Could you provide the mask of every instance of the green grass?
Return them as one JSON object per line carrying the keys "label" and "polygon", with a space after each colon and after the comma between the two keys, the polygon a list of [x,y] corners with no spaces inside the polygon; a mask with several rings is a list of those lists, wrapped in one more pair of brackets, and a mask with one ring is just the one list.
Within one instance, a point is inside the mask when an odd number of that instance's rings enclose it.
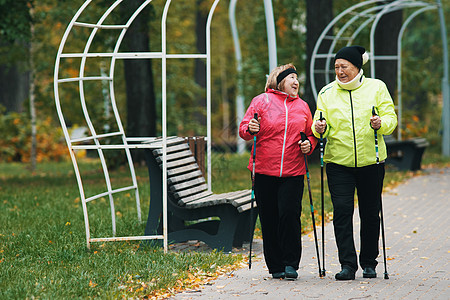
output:
{"label": "green grass", "polygon": [[[244,258],[240,255],[230,255],[218,251],[193,253],[177,253],[170,251],[166,255],[160,248],[140,247],[140,242],[121,242],[93,243],[91,249],[87,251],[83,214],[73,169],[70,162],[39,164],[36,172],[32,173],[22,164],[0,164],[0,299],[36,298],[53,299],[101,297],[99,298],[141,298],[161,289],[185,287],[192,277],[199,277],[201,273],[210,276],[221,267],[236,264]],[[116,201],[117,235],[140,235],[144,233],[146,215],[148,210],[149,186],[147,172],[145,166],[138,166],[136,170],[140,188],[143,223],[137,222],[134,197],[126,192],[119,195]],[[213,158],[213,191],[217,193],[241,189],[251,188],[250,173],[246,168],[249,155],[216,154]],[[111,236],[111,219],[108,199],[99,199],[87,204],[90,214],[91,233],[94,237]],[[86,174],[83,178],[90,194],[103,190],[105,185],[98,183],[103,175],[98,170],[98,164],[86,160],[80,167]],[[312,192],[315,210],[320,212],[320,165],[311,161],[310,166]],[[392,185],[421,172],[399,172],[388,168],[385,181],[386,185]],[[303,200],[302,227],[305,233],[312,229],[306,184]],[[113,185],[120,186],[128,182],[126,169],[121,168],[111,174]],[[423,158],[425,163],[439,166],[448,165],[450,160],[430,155]],[[325,186],[325,207],[328,217],[332,208],[328,193]],[[320,223],[319,213],[316,220]]]}
{"label": "green grass", "polygon": [[[130,297],[142,297],[156,290],[179,285],[179,280],[186,280],[193,274],[214,272],[220,266],[233,264],[241,260],[242,256],[225,254],[217,251],[210,253],[180,253],[170,252],[166,255],[160,248],[140,247],[138,242],[93,243],[89,252],[86,247],[86,243],[83,214],[71,163],[49,163],[38,165],[37,173],[31,174],[22,164],[0,164],[0,299],[37,298],[55,299],[99,297],[103,298]],[[118,235],[143,235],[145,224],[137,223],[134,199],[125,192],[116,200]],[[111,226],[108,203],[105,199],[99,199],[96,204],[88,202],[93,235],[100,236],[104,235],[111,236]],[[141,198],[148,199],[149,192],[146,167],[138,167],[137,172],[141,185]],[[85,178],[86,182],[95,186],[95,179],[101,178],[102,174],[92,170]],[[122,175],[126,173],[123,168],[112,174],[117,185]],[[80,167],[85,169],[94,168],[98,165],[87,162]],[[144,220],[149,205],[142,199]],[[105,217],[102,222],[95,222],[94,216]],[[90,190],[100,190],[102,184]]]}

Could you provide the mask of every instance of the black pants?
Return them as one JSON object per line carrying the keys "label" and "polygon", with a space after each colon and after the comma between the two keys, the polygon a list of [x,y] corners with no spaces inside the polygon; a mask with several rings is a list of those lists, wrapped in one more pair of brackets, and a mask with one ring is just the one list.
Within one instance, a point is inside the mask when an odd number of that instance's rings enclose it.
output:
{"label": "black pants", "polygon": [[286,177],[282,178],[278,177],[256,174],[255,179],[255,196],[258,207],[262,231],[264,256],[269,273],[284,272],[286,266],[291,266],[298,270],[301,254],[301,201],[303,193],[304,183],[304,176]]}
{"label": "black pants", "polygon": [[359,258],[360,265],[363,269],[366,267],[376,267],[377,263],[376,259],[379,253],[380,216],[379,216],[382,187],[385,173],[384,164],[373,165],[357,168],[345,167],[340,165],[329,163],[326,168],[328,183],[334,210],[333,222],[340,263],[342,267],[344,266],[349,267],[356,271],[358,267],[353,235],[353,223],[354,201],[355,187],[357,191],[359,212],[360,216],[360,242],[361,246]]}

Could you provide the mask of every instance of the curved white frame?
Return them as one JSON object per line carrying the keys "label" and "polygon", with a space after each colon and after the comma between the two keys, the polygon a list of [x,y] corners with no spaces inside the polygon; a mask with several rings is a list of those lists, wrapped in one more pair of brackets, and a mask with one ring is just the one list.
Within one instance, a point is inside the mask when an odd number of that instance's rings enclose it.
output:
{"label": "curved white frame", "polygon": [[[108,25],[102,24],[110,14],[123,0],[117,0],[107,9],[95,24],[76,21],[93,0],[86,0],[76,13],[68,25],[61,41],[56,57],[54,73],[54,88],[55,102],[58,115],[74,168],[79,190],[84,216],[87,245],[90,249],[90,243],[95,242],[137,240],[162,239],[165,253],[167,250],[168,238],[167,225],[167,114],[166,106],[167,94],[166,70],[167,58],[180,58],[191,59],[201,58],[206,59],[206,71],[207,81],[206,85],[207,133],[207,180],[209,192],[211,189],[211,63],[210,30],[212,18],[216,7],[220,0],[215,0],[210,9],[207,20],[206,29],[206,53],[194,54],[167,54],[166,23],[171,0],[166,0],[161,20],[161,52],[132,52],[120,53],[119,48],[128,28],[139,14],[152,0],[146,0],[141,5],[130,17],[125,25]],[[156,137],[140,138],[134,138],[126,137],[125,133],[116,104],[113,84],[115,63],[117,59],[162,59],[162,69],[161,75],[162,83],[162,142],[149,144],[144,142],[154,141]],[[114,201],[114,194],[130,190],[135,191],[138,220],[141,221],[141,213],[138,187],[130,149],[146,149],[160,147],[163,151],[163,231],[162,235],[115,237],[116,227]],[[97,134],[91,121],[85,100],[84,89],[84,82],[89,80],[108,81],[112,109],[118,128],[117,132]],[[80,98],[83,113],[91,135],[84,138],[71,139],[65,122],[59,96],[59,92],[64,82],[79,82]],[[106,192],[86,198],[80,171],[74,151],[80,149],[86,149],[97,150],[101,163],[107,188]],[[113,237],[91,238],[87,202],[107,196],[110,202]],[[132,185],[112,190],[109,174],[103,152],[108,149],[123,149],[126,154],[132,181]],[[90,53],[89,49],[98,29],[122,30],[116,42],[113,52]],[[82,53],[63,53],[64,47],[71,30],[77,27],[93,28]],[[86,61],[90,57],[111,57],[110,71],[108,76],[84,76]],[[59,72],[61,58],[81,58],[79,77],[59,78]],[[114,136],[122,136],[122,144],[110,145],[102,145],[99,139]],[[94,145],[88,143],[94,141]]]}
{"label": "curved white frame", "polygon": [[[369,0],[354,5],[348,8],[338,15],[328,24],[319,37],[315,45],[311,58],[310,71],[309,69],[312,92],[317,102],[317,90],[315,79],[315,73],[323,73],[325,77],[326,82],[330,82],[330,61],[335,56],[334,49],[338,40],[346,40],[349,46],[364,28],[371,24],[370,39],[370,53],[374,54],[375,43],[374,39],[375,31],[379,21],[384,14],[399,10],[406,8],[418,8],[404,21],[397,40],[398,50],[397,55],[371,55],[370,66],[371,76],[375,78],[375,60],[397,60],[398,67],[397,80],[397,86],[398,96],[396,109],[398,109],[398,139],[401,140],[401,120],[402,116],[401,79],[401,42],[405,29],[415,16],[426,11],[434,9],[438,9],[440,21],[443,50],[444,73],[443,76],[442,89],[444,102],[442,116],[443,127],[444,129],[442,150],[443,155],[450,156],[450,97],[447,37],[443,12],[442,5],[440,0],[436,0],[434,4],[422,1],[410,0],[398,0],[390,3],[386,3],[382,0]],[[353,16],[348,22],[344,23],[336,35],[332,36],[326,35],[332,27],[336,25],[342,18],[349,15]],[[342,36],[346,29],[360,18],[368,18],[362,22],[350,37],[343,38]],[[332,41],[327,53],[318,53],[319,48],[324,39],[331,39]],[[326,59],[325,70],[316,70],[315,65],[316,59]],[[377,3],[381,5],[372,6]]]}

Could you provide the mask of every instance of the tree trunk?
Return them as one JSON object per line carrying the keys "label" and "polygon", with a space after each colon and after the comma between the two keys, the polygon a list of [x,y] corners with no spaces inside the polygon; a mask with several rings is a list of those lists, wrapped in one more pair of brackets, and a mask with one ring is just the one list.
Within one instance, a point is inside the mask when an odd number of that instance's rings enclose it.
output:
{"label": "tree trunk", "polygon": [[[156,135],[156,100],[154,90],[154,84],[152,70],[152,64],[150,59],[130,59],[124,61],[124,68],[126,85],[127,105],[127,119],[126,132],[128,137],[147,137]],[[149,29],[148,20],[150,16],[148,5],[138,16],[128,30],[124,38],[123,45],[125,51],[138,52],[149,52],[150,48]],[[138,0],[129,0],[126,5],[121,5],[124,15],[130,15],[129,11],[133,12],[143,2]],[[143,153],[137,152],[133,154],[135,161],[145,161]]]}
{"label": "tree trunk", "polygon": [[[29,81],[30,79],[29,96],[30,117],[31,123],[31,149],[30,154],[31,170],[33,173],[36,169],[37,157],[37,126],[35,100],[35,71],[33,59],[34,59],[34,40],[35,28],[33,23],[30,25],[31,39],[29,43],[29,58],[30,70]],[[30,8],[30,14],[32,15],[34,14],[34,10]]]}
{"label": "tree trunk", "polygon": [[[333,0],[306,0],[307,8],[307,14],[306,21],[307,31],[306,46],[307,50],[306,69],[306,75],[305,90],[303,98],[308,104],[312,113],[314,113],[316,109],[315,97],[312,92],[311,85],[311,80],[309,71],[312,53],[317,40],[324,29],[333,19]],[[325,85],[329,83],[324,80],[322,73],[320,76],[316,76],[315,80],[318,91]],[[323,41],[319,50],[319,52],[323,52],[329,49],[331,41]],[[317,60],[314,68],[319,69],[325,69],[325,59]],[[334,71],[334,68],[330,69]]]}
{"label": "tree trunk", "polygon": [[[382,16],[375,31],[375,55],[397,55],[397,38],[403,22],[402,15],[402,11],[400,10]],[[375,60],[375,77],[385,82],[392,97],[396,96],[397,78],[397,60]],[[394,1],[386,1],[390,3]]]}
{"label": "tree trunk", "polygon": [[0,105],[2,105],[6,108],[6,112],[22,112],[24,109],[23,105],[24,101],[28,98],[29,94],[29,71],[23,71],[24,69],[25,62],[17,62],[13,64],[4,65],[0,65]]}

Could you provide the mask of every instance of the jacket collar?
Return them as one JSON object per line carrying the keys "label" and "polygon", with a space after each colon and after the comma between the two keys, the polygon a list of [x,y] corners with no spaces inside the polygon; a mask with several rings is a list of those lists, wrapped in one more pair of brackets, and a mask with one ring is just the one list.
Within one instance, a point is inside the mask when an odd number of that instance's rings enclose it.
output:
{"label": "jacket collar", "polygon": [[299,96],[294,97],[290,95],[289,94],[282,91],[268,88],[266,91],[266,93],[269,93],[274,94],[280,96],[284,98],[288,97],[288,101],[292,101],[300,98],[299,97]]}
{"label": "jacket collar", "polygon": [[337,76],[336,77],[336,82],[339,88],[346,90],[354,90],[360,87],[363,83],[364,79],[363,70],[361,69],[360,71],[351,81],[344,83],[339,80]]}

